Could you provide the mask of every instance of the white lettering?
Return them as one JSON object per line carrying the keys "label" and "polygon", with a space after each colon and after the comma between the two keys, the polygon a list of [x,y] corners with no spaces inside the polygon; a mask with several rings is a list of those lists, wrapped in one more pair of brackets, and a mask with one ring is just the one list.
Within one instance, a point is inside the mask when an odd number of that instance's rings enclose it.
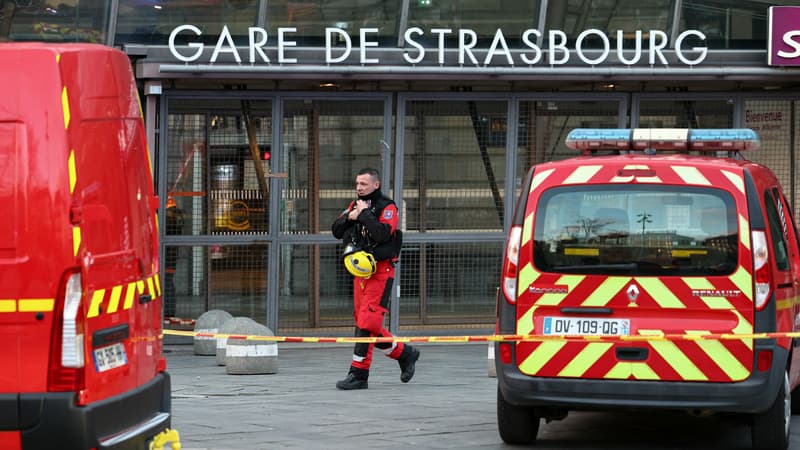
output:
{"label": "white lettering", "polygon": [[[600,30],[596,29],[589,29],[580,33],[576,41],[576,52],[579,58],[585,63],[589,65],[595,65],[604,62],[610,51],[610,43],[607,36]],[[591,35],[595,35],[599,37],[603,44],[603,50],[599,57],[592,59],[587,58],[584,54],[582,47],[583,40]]]}
{"label": "white lettering", "polygon": [[[268,43],[268,34],[263,28],[257,27],[248,27],[249,43],[249,63],[255,63],[255,53],[257,52],[263,62],[271,62],[263,50],[263,47]],[[256,34],[261,35],[257,41]]]}
{"label": "white lettering", "polygon": [[438,60],[439,64],[444,64],[445,37],[445,35],[451,33],[452,29],[438,28],[431,29],[431,33],[438,36]]}
{"label": "white lettering", "polygon": [[188,47],[198,49],[190,56],[184,56],[178,52],[175,46],[175,39],[178,34],[185,30],[191,31],[198,36],[202,35],[201,31],[197,26],[187,24],[176,27],[170,34],[168,43],[170,51],[175,58],[184,62],[192,62],[198,59],[202,53],[205,46],[201,43],[189,43]]}
{"label": "white lettering", "polygon": [[617,56],[619,60],[623,63],[627,65],[631,65],[637,63],[641,57],[642,51],[642,30],[636,30],[635,35],[635,46],[634,55],[631,60],[627,60],[624,56],[624,34],[623,30],[617,30]]}
{"label": "white lettering", "polygon": [[800,41],[796,40],[800,37],[800,30],[795,30],[784,33],[782,40],[784,44],[794,49],[794,51],[789,52],[781,50],[777,52],[777,55],[783,58],[795,58],[800,57]]}
{"label": "white lettering", "polygon": [[[549,33],[548,60],[550,65],[559,64],[565,64],[569,58],[569,51],[566,46],[567,34],[560,30],[550,30]],[[563,52],[563,58],[557,60],[555,56],[556,49]],[[557,36],[560,42],[556,42]]]}
{"label": "white lettering", "polygon": [[417,27],[411,27],[406,30],[404,34],[404,40],[410,45],[418,49],[419,55],[415,58],[411,58],[407,51],[403,53],[403,58],[409,63],[414,64],[418,63],[424,59],[425,55],[425,48],[420,44],[412,39],[412,34],[423,35],[423,30]]}
{"label": "white lettering", "polygon": [[366,58],[366,51],[367,47],[378,47],[378,41],[367,41],[367,33],[378,33],[378,28],[362,28],[360,31],[360,60],[361,64],[368,64],[370,63],[375,64],[379,63],[379,58]]}
{"label": "white lettering", "polygon": [[[352,42],[347,32],[343,29],[331,27],[327,27],[325,30],[325,43],[326,47],[325,52],[325,62],[328,64],[341,62],[347,59],[352,50]],[[339,35],[345,42],[346,45],[343,54],[334,59],[331,54],[332,46],[332,36],[334,33]]]}
{"label": "white lettering", "polygon": [[[472,29],[461,29],[459,32],[459,54],[458,61],[459,65],[463,65],[465,59],[464,57],[466,53],[473,65],[478,65],[478,62],[471,50],[477,43],[477,35]],[[470,38],[469,43],[465,42],[468,35]]]}
{"label": "white lettering", "polygon": [[660,30],[650,30],[649,48],[650,52],[649,57],[649,64],[651,65],[655,64],[655,57],[658,56],[660,61],[664,66],[669,64],[661,51],[668,45],[668,39],[666,33]]}
{"label": "white lettering", "polygon": [[705,41],[706,37],[702,32],[695,30],[687,30],[681,33],[680,33],[675,42],[675,49],[677,58],[686,65],[693,65],[701,63],[705,59],[708,50],[707,47],[693,47],[691,51],[699,52],[699,55],[694,59],[687,59],[683,54],[682,44],[684,39],[689,36],[697,36],[700,40]]}
{"label": "white lettering", "polygon": [[[487,53],[484,61],[484,65],[489,65],[492,59],[496,54],[501,55],[505,55],[508,64],[513,66],[514,64],[513,60],[508,47],[501,29],[497,29],[493,40]],[[502,47],[502,51],[497,50],[498,45]]]}
{"label": "white lettering", "polygon": [[[686,30],[674,37],[674,45],[670,47],[670,38],[663,30],[615,30],[615,36],[594,28],[581,31],[573,42],[564,31],[556,29],[546,30],[528,29],[522,30],[519,57],[521,65],[548,64],[552,66],[568,64],[573,52],[584,65],[595,66],[609,62],[610,51],[616,51],[614,62],[630,66],[639,63],[647,51],[649,64],[669,65],[665,50],[675,48],[675,61],[688,66],[700,64],[707,58],[706,34],[698,30]],[[503,64],[503,60],[495,60],[497,56],[504,57],[506,64],[513,66],[517,63],[501,28],[496,29],[491,43],[486,49],[483,62],[476,57],[480,39],[476,31],[468,28],[434,28],[424,32],[419,26],[404,30],[405,45],[402,56],[405,63],[416,64],[433,57],[427,55],[427,51],[435,51],[438,65],[447,64],[448,54],[456,51],[446,39],[458,37],[457,55],[458,65],[486,66]],[[270,45],[270,37],[265,29],[260,27],[248,27],[248,60],[250,64],[270,63],[269,51],[273,46],[277,54],[277,61],[282,64],[295,64],[299,59],[288,56],[286,51],[299,45],[292,35],[298,31],[296,27],[281,27],[277,29],[277,43]],[[203,42],[201,29],[191,24],[175,26],[169,36],[169,50],[174,58],[183,62],[193,62],[201,59],[208,48]],[[325,64],[347,63],[352,54],[353,46],[351,37],[346,28],[326,27],[325,32]],[[380,64],[380,53],[376,51],[381,45],[379,38],[380,28],[359,28],[359,60],[361,64]],[[243,62],[229,28],[223,24],[208,62],[216,63],[221,54],[229,53],[237,63]],[[800,58],[800,29],[784,33],[783,41],[789,48],[776,53],[784,58]],[[616,37],[616,48],[612,50],[610,40]],[[428,46],[422,43],[435,40],[435,44]],[[186,40],[186,32],[196,35]],[[176,41],[190,43],[176,46]],[[547,40],[547,48],[542,44],[543,38]],[[543,61],[547,52],[547,62]]]}
{"label": "white lettering", "polygon": [[239,56],[227,25],[224,25],[214,49],[209,63],[214,63],[220,53],[232,53],[237,63],[241,63],[240,55]]}
{"label": "white lettering", "polygon": [[284,53],[286,47],[296,47],[296,41],[290,41],[285,39],[285,33],[294,33],[297,31],[295,27],[278,27],[278,63],[297,63],[297,58],[285,58]]}
{"label": "white lettering", "polygon": [[541,37],[541,32],[535,29],[528,29],[523,33],[522,38],[524,44],[533,50],[534,50],[535,54],[534,58],[529,58],[524,52],[520,56],[522,61],[527,64],[532,65],[536,64],[540,61],[541,57],[541,48],[529,39],[531,34],[535,35],[537,39]]}

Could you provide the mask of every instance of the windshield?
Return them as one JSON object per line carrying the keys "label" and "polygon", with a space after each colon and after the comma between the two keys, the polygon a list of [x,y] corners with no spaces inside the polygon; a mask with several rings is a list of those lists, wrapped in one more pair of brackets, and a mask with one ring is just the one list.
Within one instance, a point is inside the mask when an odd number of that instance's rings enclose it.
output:
{"label": "windshield", "polygon": [[734,200],[730,194],[720,189],[677,186],[625,185],[586,185],[574,187],[559,187],[548,190],[540,197],[536,212],[534,262],[539,270],[547,272],[593,274],[666,275],[697,276],[730,274],[737,267],[738,249],[738,224]]}

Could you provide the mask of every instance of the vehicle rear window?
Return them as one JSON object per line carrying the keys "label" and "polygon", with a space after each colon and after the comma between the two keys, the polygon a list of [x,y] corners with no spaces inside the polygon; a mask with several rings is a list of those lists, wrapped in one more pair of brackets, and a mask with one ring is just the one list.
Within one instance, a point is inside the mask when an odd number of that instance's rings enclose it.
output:
{"label": "vehicle rear window", "polygon": [[549,189],[540,197],[535,216],[534,247],[534,263],[540,271],[561,273],[700,276],[730,274],[738,265],[738,221],[733,197],[722,189],[679,186],[626,185],[586,185]]}

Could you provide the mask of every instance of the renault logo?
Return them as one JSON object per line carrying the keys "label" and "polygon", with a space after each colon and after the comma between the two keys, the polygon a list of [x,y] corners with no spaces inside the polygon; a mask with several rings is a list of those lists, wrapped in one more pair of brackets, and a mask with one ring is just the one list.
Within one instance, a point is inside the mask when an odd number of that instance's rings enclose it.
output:
{"label": "renault logo", "polygon": [[635,302],[638,297],[640,292],[638,288],[635,284],[631,284],[626,291],[626,293],[631,302]]}

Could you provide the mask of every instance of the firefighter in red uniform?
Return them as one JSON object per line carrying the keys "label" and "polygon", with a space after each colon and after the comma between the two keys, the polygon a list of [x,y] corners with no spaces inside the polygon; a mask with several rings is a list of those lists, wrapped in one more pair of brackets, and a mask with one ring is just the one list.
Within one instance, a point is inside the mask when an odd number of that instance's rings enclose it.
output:
{"label": "firefighter in red uniform", "polygon": [[[392,337],[383,326],[394,278],[395,266],[399,253],[397,208],[393,201],[380,192],[380,175],[376,169],[366,168],[359,171],[355,180],[358,199],[351,202],[333,223],[332,232],[337,239],[342,239],[345,246],[345,263],[349,272],[353,274],[355,331],[355,337]],[[366,389],[372,357],[373,347],[380,349],[389,357],[398,361],[401,371],[400,380],[405,383],[412,379],[420,352],[411,346],[400,342],[382,343],[356,343],[348,376],[336,383],[336,387],[343,390]]]}

